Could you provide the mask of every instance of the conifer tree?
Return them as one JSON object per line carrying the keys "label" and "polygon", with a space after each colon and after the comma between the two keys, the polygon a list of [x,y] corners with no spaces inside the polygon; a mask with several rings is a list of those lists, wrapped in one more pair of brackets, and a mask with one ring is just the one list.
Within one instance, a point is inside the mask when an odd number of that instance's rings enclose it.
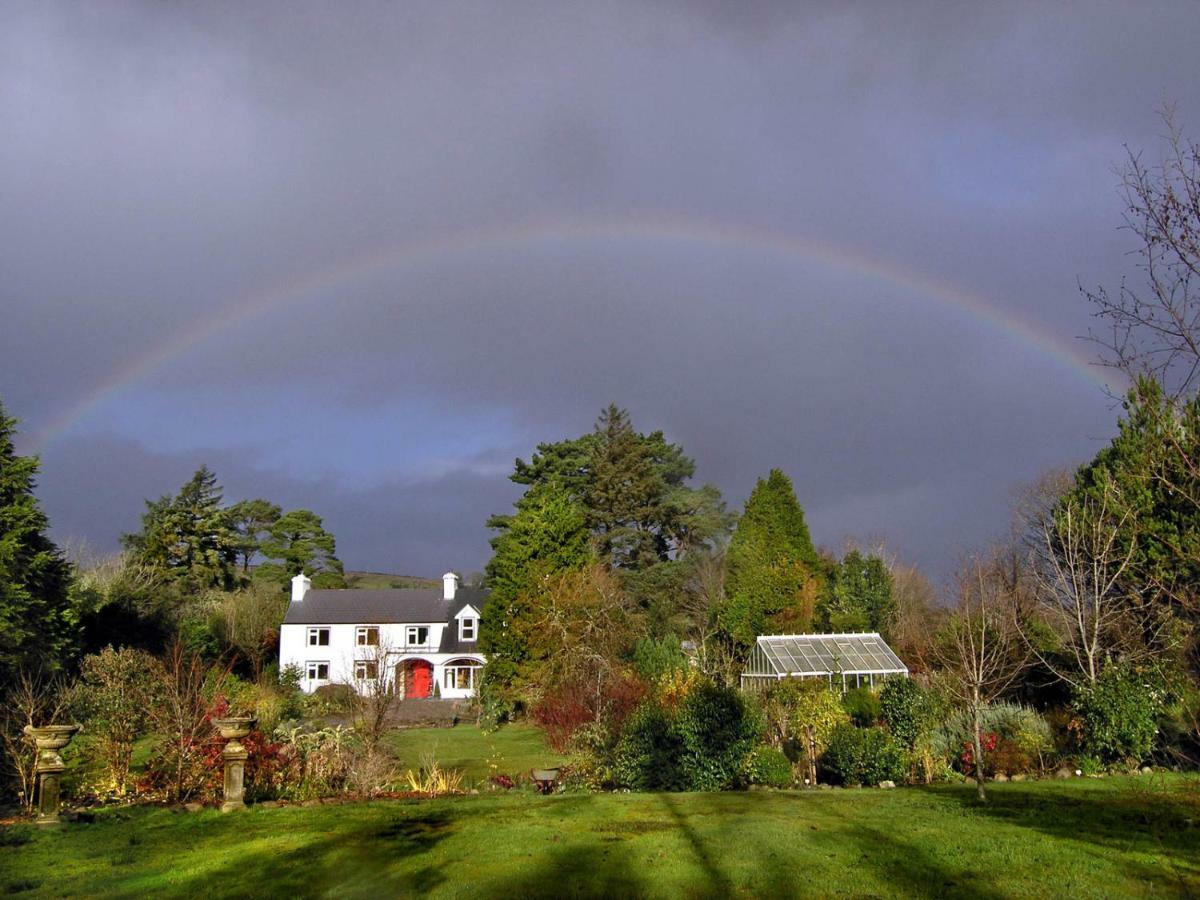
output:
{"label": "conifer tree", "polygon": [[324,528],[322,518],[310,510],[300,509],[286,512],[270,528],[269,536],[260,544],[259,551],[270,561],[260,566],[255,573],[256,580],[274,580],[285,586],[294,575],[304,572],[312,577],[314,586],[321,588],[345,588],[343,565],[336,555],[335,537]]}
{"label": "conifer tree", "polygon": [[281,507],[264,499],[259,498],[240,501],[229,508],[231,521],[240,538],[239,550],[242,557],[242,573],[248,572],[250,562],[259,551],[264,541],[269,538],[271,529],[283,515]]}
{"label": "conifer tree", "polygon": [[532,603],[547,578],[562,572],[581,568],[590,560],[589,534],[583,512],[563,485],[553,481],[535,485],[517,501],[515,514],[503,518],[504,528],[491,541],[494,552],[485,572],[491,593],[480,622],[480,649],[489,656],[481,688],[481,698],[490,717],[502,720],[522,702],[521,668],[528,658],[529,633],[540,613]]}
{"label": "conifer tree", "polygon": [[138,561],[170,572],[187,588],[215,587],[225,589],[233,587],[235,566],[240,550],[240,540],[228,511],[222,507],[222,492],[215,474],[203,465],[174,497],[167,495],[155,501],[146,501],[142,532],[124,535],[123,542]]}
{"label": "conifer tree", "polygon": [[791,480],[780,470],[773,468],[766,479],[759,479],[749,498],[730,542],[728,553],[727,599],[718,612],[718,623],[744,651],[760,634],[804,631],[811,628],[814,607],[822,579],[821,559],[812,543],[802,508],[795,495]]}
{"label": "conifer tree", "polygon": [[895,613],[891,576],[883,560],[875,555],[865,555],[856,549],[847,553],[833,572],[832,588],[818,607],[817,618],[822,628],[835,632],[879,631],[885,635]]}
{"label": "conifer tree", "polygon": [[57,669],[74,654],[79,638],[79,619],[70,599],[71,567],[47,534],[48,522],[34,495],[38,462],[37,457],[16,455],[14,445],[16,420],[8,417],[0,405],[0,684],[10,683],[18,668]]}

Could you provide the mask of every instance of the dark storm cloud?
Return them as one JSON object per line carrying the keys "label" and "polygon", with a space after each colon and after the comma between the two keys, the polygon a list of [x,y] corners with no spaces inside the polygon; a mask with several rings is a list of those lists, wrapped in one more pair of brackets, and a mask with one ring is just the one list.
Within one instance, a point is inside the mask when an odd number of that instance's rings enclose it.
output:
{"label": "dark storm cloud", "polygon": [[[438,236],[545,220],[633,220],[653,212],[812,236],[897,267],[944,278],[1065,342],[1088,327],[1075,282],[1113,281],[1127,263],[1112,169],[1125,144],[1153,149],[1162,128],[1154,108],[1178,99],[1182,121],[1195,125],[1194,5],[864,4],[816,11],[789,4],[666,1],[654,4],[203,4],[9,5],[0,16],[0,259],[0,397],[34,434],[147,352],[300,278],[366,252]],[[107,547],[137,520],[141,498],[176,488],[200,460],[215,466],[233,496],[263,495],[325,514],[352,564],[433,573],[445,565],[476,569],[487,555],[483,519],[512,502],[502,468],[538,442],[585,431],[602,403],[629,405],[640,428],[664,427],[735,503],[772,464],[793,474],[819,540],[836,547],[846,534],[880,535],[936,571],[1004,528],[1010,489],[1045,467],[1079,462],[1110,434],[1114,412],[1097,387],[1018,339],[909,288],[809,258],[630,235],[546,240],[463,250],[339,280],[221,330],[113,394],[46,451],[42,490],[59,536],[80,535]]]}

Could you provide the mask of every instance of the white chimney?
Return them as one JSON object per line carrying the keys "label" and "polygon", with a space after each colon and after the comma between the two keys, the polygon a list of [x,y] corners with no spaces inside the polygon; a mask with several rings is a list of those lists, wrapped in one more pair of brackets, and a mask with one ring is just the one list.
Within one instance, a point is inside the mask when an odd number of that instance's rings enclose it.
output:
{"label": "white chimney", "polygon": [[302,572],[291,578],[291,603],[300,603],[311,586],[311,580]]}
{"label": "white chimney", "polygon": [[444,599],[449,601],[454,599],[456,594],[459,579],[458,575],[452,572],[447,572],[443,577]]}

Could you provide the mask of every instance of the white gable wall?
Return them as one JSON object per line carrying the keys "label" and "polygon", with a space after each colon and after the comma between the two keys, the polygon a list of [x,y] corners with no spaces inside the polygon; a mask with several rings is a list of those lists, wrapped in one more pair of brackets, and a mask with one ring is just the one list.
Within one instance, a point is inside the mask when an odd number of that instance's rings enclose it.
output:
{"label": "white gable wall", "polygon": [[[434,665],[433,676],[443,699],[463,699],[473,695],[474,690],[445,687],[444,664],[454,659],[471,658],[483,663],[485,658],[475,650],[463,653],[445,654],[437,652],[442,640],[444,628],[453,628],[457,634],[459,623],[456,619],[449,624],[442,622],[328,624],[283,624],[280,636],[280,669],[295,665],[301,672],[300,688],[309,693],[326,683],[356,684],[354,677],[355,662],[361,660],[378,660],[387,652],[385,671],[389,685],[394,679],[396,665],[406,659],[423,659]],[[357,630],[359,626],[378,625],[379,647],[357,645]],[[411,626],[424,626],[429,628],[428,640],[420,646],[407,644],[407,629]],[[309,646],[309,629],[329,629],[329,645]],[[324,663],[328,665],[328,680],[309,678],[309,663]]]}

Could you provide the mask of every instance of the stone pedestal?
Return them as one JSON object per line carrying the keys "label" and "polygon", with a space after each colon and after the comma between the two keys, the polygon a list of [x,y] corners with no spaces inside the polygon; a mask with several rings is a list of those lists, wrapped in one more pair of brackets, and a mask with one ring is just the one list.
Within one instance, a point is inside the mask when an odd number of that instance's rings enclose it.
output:
{"label": "stone pedestal", "polygon": [[80,729],[80,725],[53,725],[41,727],[25,726],[24,733],[33,739],[39,752],[35,768],[37,784],[37,825],[54,825],[60,822],[60,804],[61,778],[65,765],[58,752],[69,744],[72,738]]}
{"label": "stone pedestal", "polygon": [[248,753],[240,742],[231,739],[222,752],[224,763],[224,801],[221,807],[222,812],[227,812],[237,809],[244,808],[244,774],[245,762],[248,757]]}
{"label": "stone pedestal", "polygon": [[256,724],[256,719],[252,717],[239,717],[224,719],[215,719],[211,722],[228,742],[222,752],[224,764],[224,800],[220,810],[227,812],[244,808],[244,777],[245,763],[249,754],[239,740],[246,737]]}

